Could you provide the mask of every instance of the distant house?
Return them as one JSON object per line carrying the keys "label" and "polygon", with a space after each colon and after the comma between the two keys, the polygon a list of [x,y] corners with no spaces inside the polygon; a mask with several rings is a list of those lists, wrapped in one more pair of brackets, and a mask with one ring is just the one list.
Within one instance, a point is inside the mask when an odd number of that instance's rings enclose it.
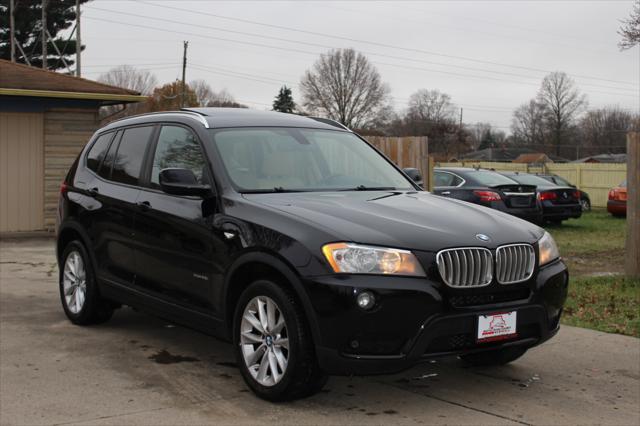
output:
{"label": "distant house", "polygon": [[138,93],[92,81],[0,60],[0,234],[27,231],[52,230],[55,224],[59,187],[68,169],[90,137],[99,126],[98,110],[101,106],[137,102],[147,99]]}
{"label": "distant house", "polygon": [[544,153],[530,153],[528,154],[522,154],[512,161],[514,163],[533,164],[538,164],[551,163],[555,162]]}
{"label": "distant house", "polygon": [[601,154],[599,155],[591,156],[582,158],[571,162],[573,163],[627,163],[627,154]]}

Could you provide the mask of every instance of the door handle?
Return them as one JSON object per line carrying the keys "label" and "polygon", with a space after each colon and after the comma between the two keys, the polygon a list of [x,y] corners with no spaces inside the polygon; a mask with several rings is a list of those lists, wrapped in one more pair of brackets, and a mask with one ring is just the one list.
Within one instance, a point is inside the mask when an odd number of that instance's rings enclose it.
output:
{"label": "door handle", "polygon": [[136,204],[140,210],[145,211],[147,211],[151,209],[151,205],[149,201],[140,201],[142,202],[137,202]]}
{"label": "door handle", "polygon": [[87,190],[89,196],[94,197],[96,197],[99,193],[99,191],[97,187],[95,187]]}
{"label": "door handle", "polygon": [[452,193],[449,191],[445,191],[441,192],[441,195],[449,195]]}

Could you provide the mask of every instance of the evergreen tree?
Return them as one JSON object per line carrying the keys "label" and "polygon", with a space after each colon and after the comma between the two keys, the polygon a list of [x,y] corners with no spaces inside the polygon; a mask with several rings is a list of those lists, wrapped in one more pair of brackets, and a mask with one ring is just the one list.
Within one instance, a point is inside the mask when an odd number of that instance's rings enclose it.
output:
{"label": "evergreen tree", "polygon": [[[47,45],[47,66],[49,70],[56,70],[64,67],[62,60],[56,51],[55,46],[60,50],[64,59],[71,67],[75,62],[74,57],[76,53],[76,47],[75,38],[59,37],[60,33],[74,26],[76,18],[75,0],[49,0],[46,7],[47,29],[51,37]],[[14,1],[15,38],[25,54],[30,64],[35,67],[42,67],[42,1],[26,0]],[[10,44],[9,9],[9,0],[0,0],[0,59],[10,60],[11,51]],[[16,45],[16,61],[26,65],[27,61]],[[90,0],[80,0],[81,4]]]}
{"label": "evergreen tree", "polygon": [[490,129],[485,132],[485,133],[482,138],[480,143],[479,150],[483,150],[483,149],[495,147],[496,140],[491,130]]}
{"label": "evergreen tree", "polygon": [[273,103],[273,111],[288,113],[293,113],[296,107],[292,95],[292,90],[285,85],[280,90]]}

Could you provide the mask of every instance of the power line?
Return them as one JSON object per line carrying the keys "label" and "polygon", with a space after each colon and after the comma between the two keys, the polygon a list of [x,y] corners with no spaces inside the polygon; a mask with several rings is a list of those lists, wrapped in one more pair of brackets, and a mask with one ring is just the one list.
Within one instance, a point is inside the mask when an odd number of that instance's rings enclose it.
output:
{"label": "power line", "polygon": [[[140,24],[129,23],[102,18],[88,16],[84,19],[89,19],[142,28],[185,35],[218,40],[241,44],[294,52],[317,56],[319,52],[311,52],[302,50],[269,45],[214,36],[182,31],[171,30]],[[482,79],[526,85],[538,86],[539,83],[508,80],[486,76],[460,73],[455,73],[448,71],[436,70],[420,67],[416,67],[372,61],[373,63],[405,69],[410,69],[466,78]],[[141,15],[122,12],[114,12],[117,13],[154,20],[164,21],[197,27],[199,25],[148,17]],[[399,57],[371,52],[362,52],[375,56],[381,56],[396,59],[418,62],[430,62],[407,58]],[[598,92],[618,96],[633,96],[628,94],[608,92]],[[263,38],[274,38],[262,35],[246,33],[246,35]],[[502,74],[508,74],[510,73],[496,72],[488,70],[479,70],[483,72]],[[293,43],[309,44],[313,45],[313,43],[300,42],[289,40],[282,40]],[[603,86],[610,89],[625,90],[622,88],[614,88]],[[597,85],[587,84],[583,86],[588,86],[603,87]],[[202,26],[205,28],[212,29],[217,29],[213,27]],[[471,68],[458,66],[453,65],[453,67],[462,68]],[[332,48],[331,46],[327,46],[319,45],[326,48]],[[525,78],[535,78],[530,76],[522,76]]]}
{"label": "power line", "polygon": [[[484,60],[462,56],[446,54],[419,49],[381,43],[319,32],[312,31],[255,21],[241,18],[232,17],[200,11],[194,11],[182,8],[164,5],[160,5],[141,0],[130,0],[140,3],[148,4],[157,7],[175,10],[188,13],[213,17],[220,19],[228,20],[277,29],[318,36],[371,45],[387,48],[407,51],[411,52],[462,60],[486,64],[512,68],[529,70],[538,72],[549,73],[554,71],[544,69]],[[569,74],[577,77],[636,86],[637,83],[578,74]]]}
{"label": "power line", "polygon": [[[575,50],[576,49],[595,54],[601,55],[602,53],[617,54],[617,51],[596,50],[586,49],[582,46],[560,43],[556,41],[546,40],[533,40],[524,37],[500,34],[489,32],[467,27],[458,27],[421,19],[415,19],[403,17],[390,16],[386,14],[373,12],[369,10],[358,10],[338,7],[333,4],[322,3],[313,5],[330,9],[340,10],[361,15],[362,14],[379,17],[384,19],[405,22],[433,25],[451,29],[456,31],[473,32],[486,35],[492,37],[503,39],[507,37],[510,39],[518,39],[527,42],[547,46],[551,45],[556,46],[564,46]],[[418,10],[418,11],[435,15],[447,16],[449,15],[440,14],[424,10]],[[474,21],[482,21],[475,18],[467,20]],[[492,25],[498,25],[500,24],[492,22]],[[557,37],[566,37],[561,35],[557,35]],[[605,43],[595,41],[595,43]],[[548,33],[540,32],[546,35]],[[589,42],[594,44],[594,41]]]}

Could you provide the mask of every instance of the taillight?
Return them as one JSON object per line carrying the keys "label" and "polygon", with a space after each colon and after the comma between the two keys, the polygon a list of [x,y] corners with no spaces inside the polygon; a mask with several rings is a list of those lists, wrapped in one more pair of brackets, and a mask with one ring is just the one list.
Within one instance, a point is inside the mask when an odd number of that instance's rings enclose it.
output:
{"label": "taillight", "polygon": [[540,192],[538,196],[539,200],[541,201],[552,200],[556,200],[557,198],[557,194],[554,192]]}
{"label": "taillight", "polygon": [[573,198],[578,199],[579,199],[581,198],[581,194],[579,190],[577,190],[573,192]]}
{"label": "taillight", "polygon": [[60,195],[65,195],[68,191],[68,186],[66,182],[62,182],[60,186]]}
{"label": "taillight", "polygon": [[474,190],[474,194],[479,197],[482,202],[500,201],[501,199],[500,195],[497,193],[492,191]]}

